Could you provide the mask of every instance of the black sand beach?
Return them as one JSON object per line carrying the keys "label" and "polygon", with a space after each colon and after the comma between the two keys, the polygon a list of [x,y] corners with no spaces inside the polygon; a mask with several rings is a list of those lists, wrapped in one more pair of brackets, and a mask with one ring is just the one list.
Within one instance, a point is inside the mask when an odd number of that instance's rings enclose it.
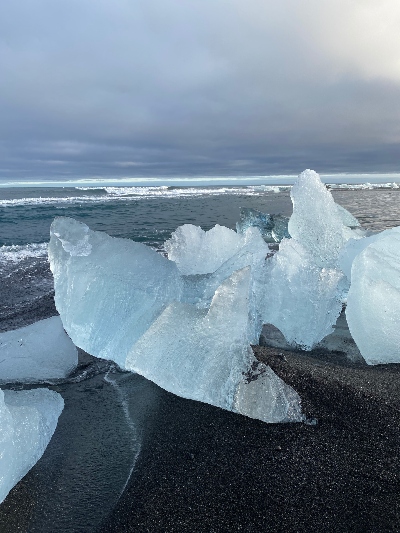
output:
{"label": "black sand beach", "polygon": [[400,391],[399,383],[400,365],[369,367],[337,362],[329,362],[282,350],[254,347],[257,357],[269,363],[276,372],[299,392],[305,412],[311,424],[269,425],[202,404],[180,399],[167,393],[160,407],[153,434],[144,447],[132,479],[112,514],[104,523],[101,532],[218,532],[232,531],[255,532],[379,532],[400,530],[400,431],[399,425]]}
{"label": "black sand beach", "polygon": [[[136,417],[142,433],[141,450],[128,484],[121,496],[113,495],[116,503],[109,505],[110,512],[98,508],[98,513],[104,517],[100,526],[95,519],[89,528],[68,520],[70,511],[59,502],[63,522],[43,517],[42,526],[32,527],[32,517],[41,508],[46,509],[44,501],[56,475],[51,469],[58,465],[65,467],[65,457],[61,460],[65,427],[77,425],[77,430],[84,433],[85,423],[78,424],[70,411],[67,420],[60,418],[59,426],[44,456],[11,492],[0,508],[0,529],[1,533],[56,531],[94,531],[98,533],[125,532],[372,532],[400,531],[400,433],[399,422],[400,400],[400,365],[382,365],[374,367],[349,362],[338,354],[316,353],[312,356],[280,349],[256,346],[253,350],[259,359],[266,362],[300,394],[308,423],[270,425],[207,405],[177,397],[153,385],[146,398],[138,396]],[[98,444],[101,463],[115,469],[120,453],[110,448],[102,449],[102,431],[99,427]],[[102,387],[103,379],[96,375],[80,384],[82,402]],[[80,451],[68,450],[70,460]],[[58,479],[58,490],[62,490],[62,479]],[[79,487],[73,498],[80,499]],[[97,512],[93,504],[90,512]]]}

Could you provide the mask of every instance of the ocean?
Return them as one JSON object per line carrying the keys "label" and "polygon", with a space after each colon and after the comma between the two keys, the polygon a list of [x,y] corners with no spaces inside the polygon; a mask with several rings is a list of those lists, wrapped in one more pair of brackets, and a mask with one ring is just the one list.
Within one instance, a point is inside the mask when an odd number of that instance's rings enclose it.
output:
{"label": "ocean", "polygon": [[[228,185],[218,186],[179,187],[173,186],[105,187],[0,187],[0,275],[2,279],[2,297],[0,301],[0,331],[9,329],[8,317],[22,316],[25,308],[52,292],[52,278],[47,261],[47,247],[50,224],[56,216],[72,217],[85,223],[93,230],[104,231],[113,236],[127,238],[146,244],[162,252],[163,244],[177,227],[183,224],[196,224],[207,230],[216,224],[234,228],[239,219],[241,207],[251,207],[263,212],[290,215],[292,208],[290,198],[290,185]],[[398,207],[398,197],[400,190],[396,182],[372,184],[332,184],[331,189],[335,200],[358,218],[364,227],[373,230],[380,230],[400,225],[400,215]],[[22,325],[22,321],[14,320],[12,328]]]}
{"label": "ocean", "polygon": [[[252,184],[225,183],[216,185],[202,184],[195,186],[160,185],[144,186],[82,185],[63,187],[0,187],[0,274],[2,282],[0,301],[0,332],[22,326],[54,313],[50,303],[53,293],[52,277],[47,260],[47,246],[51,221],[58,216],[72,217],[85,223],[92,229],[141,242],[163,253],[163,244],[177,227],[183,224],[196,224],[207,230],[218,224],[234,229],[242,207],[250,207],[264,212],[291,215],[290,183]],[[153,422],[160,405],[172,396],[140,376],[121,372],[112,363],[83,357],[75,374],[69,379],[44,384],[62,394],[66,404],[57,429],[42,459],[11,492],[5,503],[0,506],[0,531],[52,532],[56,531],[95,531],[112,510],[132,475],[143,444],[154,429]],[[399,187],[396,182],[371,183],[371,176],[364,182],[348,184],[332,183],[330,187],[335,200],[358,218],[364,228],[376,231],[400,225]],[[15,529],[17,515],[26,529]]]}

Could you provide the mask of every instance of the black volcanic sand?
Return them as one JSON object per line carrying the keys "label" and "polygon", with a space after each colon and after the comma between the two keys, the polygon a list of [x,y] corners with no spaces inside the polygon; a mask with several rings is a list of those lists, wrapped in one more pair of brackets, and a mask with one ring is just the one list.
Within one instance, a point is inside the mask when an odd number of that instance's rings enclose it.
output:
{"label": "black volcanic sand", "polygon": [[[76,384],[76,390],[70,386],[50,387],[64,394],[67,407],[60,418],[58,427],[43,457],[10,493],[0,508],[0,533],[68,532],[101,533],[124,532],[288,532],[400,532],[400,365],[369,366],[351,363],[341,354],[317,352],[308,355],[274,348],[254,347],[256,356],[267,363],[300,394],[308,423],[288,424],[266,424],[204,404],[180,398],[137,376],[128,379],[143,381],[133,390],[130,410],[141,433],[141,451],[127,487],[120,498],[115,482],[111,486],[107,477],[124,480],[124,472],[118,477],[118,470],[130,467],[128,436],[121,421],[117,424],[122,412],[115,403],[119,397],[108,390],[101,375]],[[48,305],[38,316],[36,308],[19,317],[9,317],[2,329],[18,327],[53,314],[54,305],[49,297]],[[108,427],[104,428],[96,422],[103,409],[110,411]],[[115,492],[106,505],[101,504],[103,486]],[[79,502],[83,506],[84,526],[75,507]],[[63,472],[75,471],[63,482]],[[85,470],[86,460],[93,471]],[[73,484],[74,479],[80,480],[80,487]]]}
{"label": "black volcanic sand", "polygon": [[400,532],[400,365],[384,365],[373,367],[350,364],[338,357],[320,359],[297,353],[262,347],[254,347],[256,356],[269,364],[282,378],[299,392],[308,424],[278,424],[270,425],[203,404],[181,399],[166,393],[154,420],[153,431],[144,446],[136,468],[126,489],[112,513],[97,533],[122,532],[359,532]]}

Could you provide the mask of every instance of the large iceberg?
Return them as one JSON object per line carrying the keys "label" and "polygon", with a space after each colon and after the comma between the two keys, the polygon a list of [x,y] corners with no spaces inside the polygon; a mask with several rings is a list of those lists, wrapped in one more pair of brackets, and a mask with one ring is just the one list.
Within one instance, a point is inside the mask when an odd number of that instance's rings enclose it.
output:
{"label": "large iceberg", "polygon": [[[187,275],[180,273],[176,264],[143,245],[91,231],[88,227],[71,219],[61,218],[52,222],[49,258],[55,281],[55,300],[66,330],[76,344],[95,356],[113,359],[123,368],[138,372],[171,392],[271,422],[302,420],[299,396],[265,366],[249,379],[255,361],[249,345],[260,334],[261,322],[256,320],[256,302],[253,293],[257,279],[253,275],[254,266],[263,261],[268,248],[256,228],[250,228],[244,237],[232,236],[227,251],[196,274],[200,268],[196,261],[190,262],[189,250],[193,249],[193,243],[182,236],[193,233],[191,229],[178,232],[174,244],[174,258]],[[205,249],[213,239],[197,232],[206,240]],[[220,235],[226,232],[217,228],[214,232]],[[254,246],[255,240],[259,243],[260,249]]]}
{"label": "large iceberg", "polygon": [[60,317],[56,316],[40,321],[28,326],[0,334],[0,381],[5,382],[17,381],[21,382],[38,381],[46,379],[63,378],[76,368],[78,361],[78,353],[75,346],[64,331]]}
{"label": "large iceberg", "polygon": [[27,473],[43,454],[55,430],[58,419],[64,407],[64,401],[58,393],[45,389],[37,389],[24,391],[0,390],[0,503],[4,500],[11,488]]}
{"label": "large iceberg", "polygon": [[288,228],[292,239],[282,239],[279,250],[267,263],[264,287],[264,300],[262,314],[264,323],[269,323],[280,329],[289,343],[307,350],[311,349],[327,335],[331,333],[342,308],[342,301],[349,284],[338,265],[340,252],[348,240],[360,238],[359,232],[350,228],[358,225],[353,216],[335,203],[330,193],[314,171],[306,170],[298,178],[291,191],[293,206],[293,213],[289,221]]}
{"label": "large iceberg", "polygon": [[350,331],[359,348],[362,355],[368,364],[389,363],[400,363],[400,330],[399,326],[400,306],[400,227],[396,227],[364,240],[365,247],[354,257],[351,268],[351,284],[347,301],[346,315]]}

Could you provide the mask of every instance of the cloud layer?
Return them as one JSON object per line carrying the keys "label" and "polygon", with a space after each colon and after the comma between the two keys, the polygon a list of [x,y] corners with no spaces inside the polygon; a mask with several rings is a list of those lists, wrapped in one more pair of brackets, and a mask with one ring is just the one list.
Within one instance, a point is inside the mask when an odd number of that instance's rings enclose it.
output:
{"label": "cloud layer", "polygon": [[187,0],[57,0],[22,0],[3,3],[0,9],[0,179],[23,179],[34,177],[144,176],[214,174],[262,174],[298,172],[309,166],[321,171],[399,171],[400,111],[400,4],[395,0],[325,0],[279,0]]}

